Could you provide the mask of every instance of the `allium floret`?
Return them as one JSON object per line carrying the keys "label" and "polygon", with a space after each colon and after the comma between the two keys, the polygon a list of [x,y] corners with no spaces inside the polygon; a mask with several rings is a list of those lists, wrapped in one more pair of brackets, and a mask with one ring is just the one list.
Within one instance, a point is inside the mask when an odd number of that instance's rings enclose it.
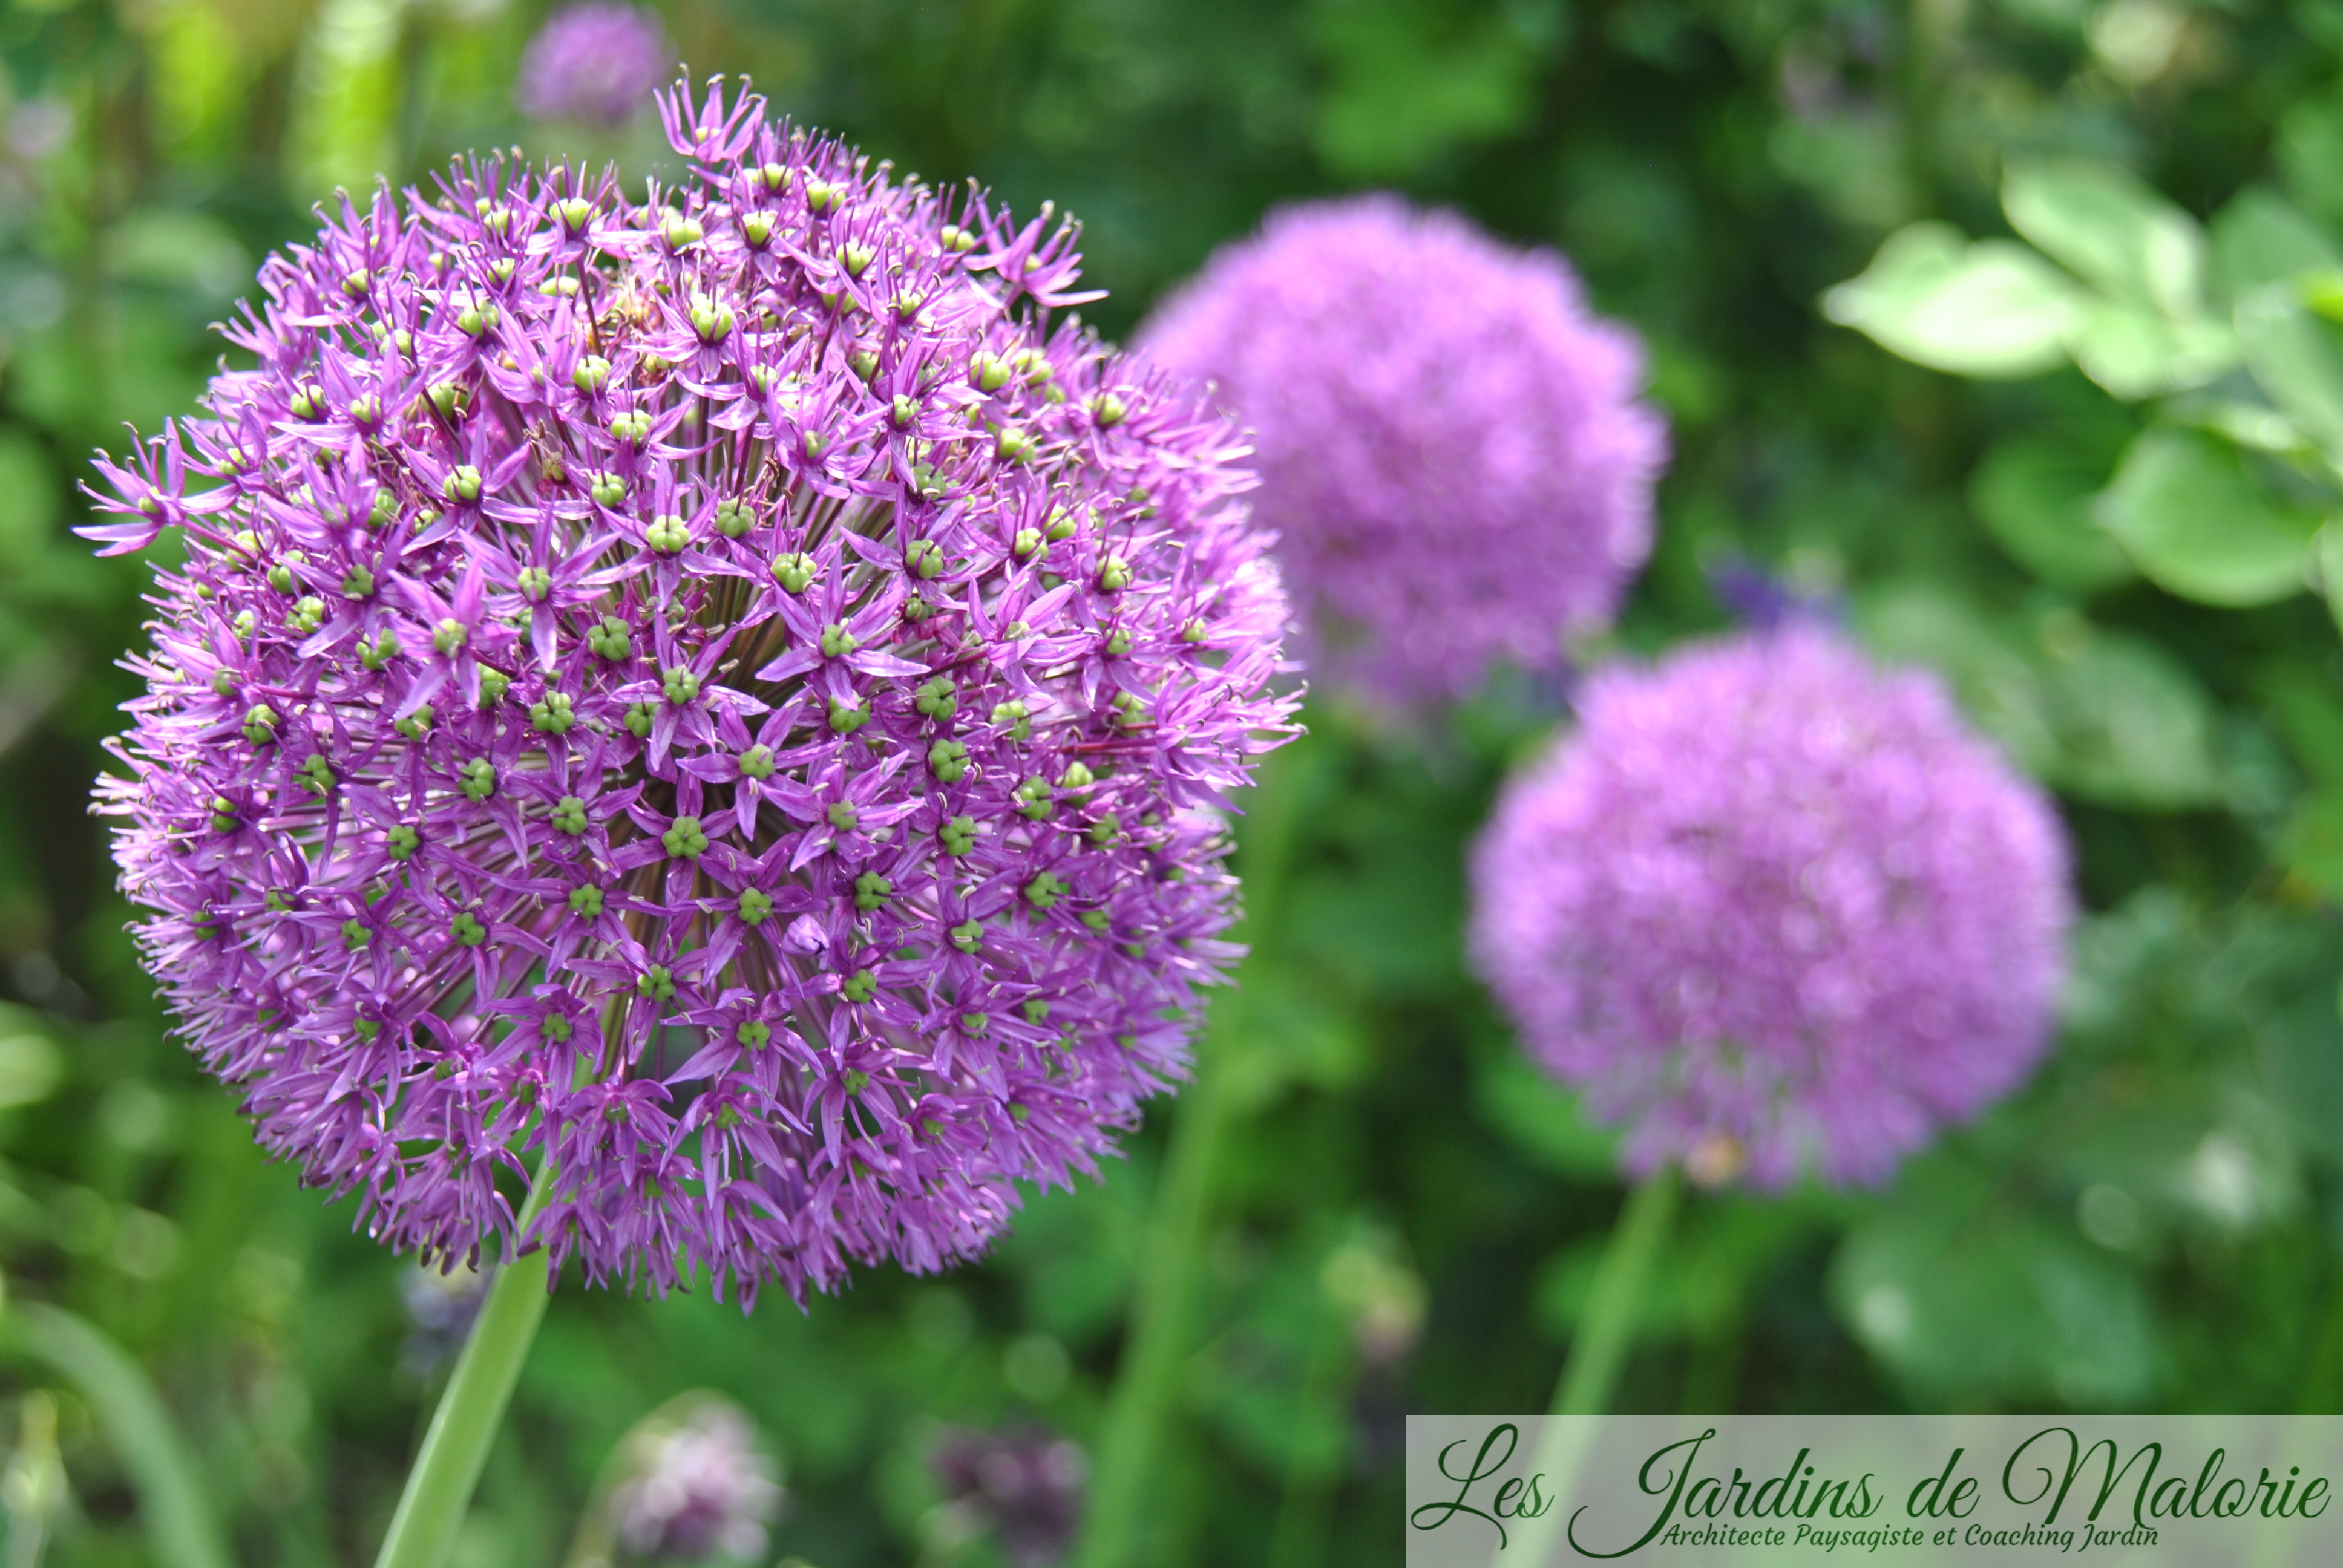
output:
{"label": "allium floret", "polygon": [[1136,348],[1172,369],[1206,380],[1253,434],[1262,484],[1255,512],[1279,537],[1278,552],[1312,636],[1312,670],[1387,708],[1465,694],[1498,662],[1544,671],[1563,660],[1570,637],[1604,625],[1651,547],[1653,487],[1665,454],[1664,426],[1638,397],[1643,355],[1631,331],[1590,314],[1575,276],[1558,255],[1503,246],[1454,214],[1416,211],[1393,196],[1375,195],[1274,211],[1256,236],[1226,246],[1150,317]]}
{"label": "allium floret", "polygon": [[1832,1181],[1879,1181],[1939,1127],[1966,1118],[2020,1082],[2049,1043],[2071,910],[2065,837],[2049,800],[1966,729],[1937,679],[1919,671],[1883,672],[1830,631],[1794,620],[1780,630],[1681,649],[1650,670],[1608,669],[1586,683],[1579,727],[1509,788],[1473,855],[1473,954],[1536,1060],[1584,1091],[1595,1115],[1627,1123],[1630,1168],[1682,1161],[1696,1177],[1779,1186],[1809,1169]]}
{"label": "allium floret", "polygon": [[932,1270],[977,1251],[1004,1225],[1018,1181],[1064,1182],[1184,1070],[1194,994],[1232,962],[1225,796],[1289,728],[1292,698],[1271,693],[1286,614],[1274,571],[1243,508],[1234,433],[1163,375],[1107,351],[1061,307],[1079,302],[1075,226],[1049,214],[1021,226],[979,194],[944,197],[716,89],[661,104],[689,177],[638,205],[607,175],[466,162],[434,197],[344,202],[314,243],[272,258],[230,341],[256,362],[215,377],[205,408],[104,472],[120,518],[86,530],[116,553],[184,529],[186,564],[160,575],[145,695],[100,792],[149,965],[203,1063],[244,1093],[262,1141],[327,1189],[360,1194],[364,1224],[391,1244],[461,1256],[512,1232],[527,1155],[553,1160],[551,1198],[526,1237],[600,1281],[837,1287],[852,1260]]}

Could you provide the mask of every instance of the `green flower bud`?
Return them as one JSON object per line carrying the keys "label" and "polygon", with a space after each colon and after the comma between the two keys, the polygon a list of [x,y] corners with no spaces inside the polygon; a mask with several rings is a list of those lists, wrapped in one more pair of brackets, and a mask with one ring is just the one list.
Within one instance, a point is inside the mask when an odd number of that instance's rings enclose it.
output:
{"label": "green flower bud", "polygon": [[759,212],[749,214],[741,219],[739,226],[744,241],[749,249],[762,249],[769,243],[774,226],[771,215]]}
{"label": "green flower bud", "polygon": [[247,710],[243,726],[243,734],[249,743],[256,746],[266,744],[274,739],[278,716],[269,705],[264,703],[255,705]]}
{"label": "green flower bud", "polygon": [[655,518],[646,529],[645,538],[647,546],[655,553],[670,557],[680,553],[689,542],[685,524],[679,517],[669,515]]}
{"label": "green flower bud", "polygon": [[475,466],[462,465],[454,469],[443,481],[443,496],[449,500],[463,504],[474,503],[479,498],[483,482],[481,474]]}
{"label": "green flower bud", "polygon": [[613,416],[608,424],[609,432],[615,439],[631,446],[639,446],[648,440],[651,427],[651,419],[648,413],[640,411],[623,411]]}
{"label": "green flower bud", "polygon": [[[508,285],[516,274],[517,265],[511,257],[499,257],[490,262],[487,269],[490,280],[500,286]],[[492,311],[488,318],[493,320]]]}
{"label": "green flower bud", "polygon": [[777,760],[771,747],[758,742],[740,754],[739,764],[741,772],[745,777],[760,781],[772,778],[777,769]]}
{"label": "green flower bud", "polygon": [[651,703],[639,701],[631,704],[622,720],[628,732],[639,739],[648,739],[653,729],[656,719],[656,709]]}
{"label": "green flower bud", "polygon": [[1011,699],[996,705],[990,713],[990,722],[995,725],[1007,724],[1010,728],[1011,738],[1021,743],[1030,741],[1031,733],[1029,709],[1021,700]]}
{"label": "green flower bud", "polygon": [[829,216],[837,212],[842,206],[845,192],[840,185],[819,179],[809,179],[806,184],[805,196],[809,211],[817,216]]}
{"label": "green flower bud", "polygon": [[353,952],[364,950],[369,943],[371,933],[365,922],[356,918],[345,920],[341,929],[347,950]]}
{"label": "green flower bud", "polygon": [[852,653],[859,647],[859,640],[842,623],[832,623],[824,628],[820,636],[820,649],[826,658],[839,658]]}
{"label": "green flower bud", "polygon": [[719,533],[729,539],[741,538],[751,530],[755,522],[754,515],[747,502],[737,499],[725,499],[719,504],[715,516],[715,526]]}
{"label": "green flower bud", "polygon": [[730,334],[735,325],[733,311],[702,296],[694,296],[689,313],[695,333],[702,343],[711,345],[719,343]]}
{"label": "green flower bud", "polygon": [[358,646],[361,663],[367,669],[380,671],[400,652],[400,646],[395,632],[386,627],[370,645],[362,638]]}
{"label": "green flower bud", "polygon": [[312,421],[321,418],[327,411],[327,394],[322,387],[314,383],[297,388],[289,400],[289,411],[297,418],[307,421]]}
{"label": "green flower bud", "polygon": [[598,917],[605,909],[605,895],[599,887],[587,885],[575,888],[568,894],[567,906],[572,913],[589,920]]}
{"label": "green flower bud", "polygon": [[588,226],[593,211],[592,205],[581,197],[569,197],[554,205],[554,215],[564,228],[573,235],[582,234]]}
{"label": "green flower bud", "polygon": [[752,928],[759,925],[772,914],[773,903],[769,894],[751,887],[739,894],[737,903],[739,918]]}
{"label": "green flower bud", "polygon": [[919,412],[919,405],[913,398],[902,394],[895,394],[890,407],[890,420],[894,427],[900,430],[909,428],[916,422]]}
{"label": "green flower bud", "polygon": [[1200,618],[1192,618],[1183,625],[1180,636],[1183,642],[1196,644],[1203,642],[1209,635],[1205,623]]}
{"label": "green flower bud", "polygon": [[631,655],[630,628],[626,621],[616,616],[606,616],[598,625],[588,629],[587,639],[589,650],[597,657],[615,662],[628,659]]}
{"label": "green flower bud", "polygon": [[290,594],[296,586],[295,568],[304,564],[305,558],[300,551],[287,551],[277,564],[270,568],[266,575],[269,586],[280,593]]}
{"label": "green flower bud", "polygon": [[625,501],[628,493],[625,480],[615,473],[601,472],[594,474],[589,482],[589,494],[592,500],[603,508],[616,508]]}
{"label": "green flower bud", "polygon": [[771,1033],[769,1026],[760,1020],[749,1020],[739,1024],[735,1030],[736,1042],[744,1048],[753,1050],[762,1049],[769,1043]]}
{"label": "green flower bud", "polygon": [[922,716],[940,720],[950,720],[957,711],[956,687],[950,678],[937,675],[924,683],[915,691],[915,708]]}
{"label": "green flower bud", "polygon": [[226,697],[232,696],[238,687],[237,678],[232,670],[223,668],[215,672],[210,682],[211,689],[217,696]]}
{"label": "green flower bud", "polygon": [[210,803],[211,809],[210,822],[215,830],[224,832],[234,830],[238,826],[240,819],[235,803],[224,796],[215,796]]}
{"label": "green flower bud", "polygon": [[475,304],[466,307],[458,316],[456,323],[458,330],[478,339],[493,328],[497,319],[497,312],[493,305]]}
{"label": "green flower bud", "polygon": [[562,797],[556,804],[550,817],[551,825],[558,832],[573,837],[583,835],[588,824],[586,805],[580,798],[572,795]]}
{"label": "green flower bud", "polygon": [[484,710],[492,708],[501,701],[511,685],[511,677],[493,668],[483,666],[478,668],[479,694],[479,707]]}
{"label": "green flower bud", "polygon": [[709,847],[709,841],[699,818],[691,816],[683,816],[676,818],[671,826],[662,834],[661,842],[670,857],[696,860]]}
{"label": "green flower bud", "polygon": [[497,791],[497,771],[493,764],[484,758],[477,758],[465,764],[458,776],[460,791],[469,799],[477,803],[487,799]]}
{"label": "green flower bud", "polygon": [[[841,986],[841,994],[850,1002],[862,1003],[870,1001],[876,993],[878,980],[874,970],[863,970],[847,977]],[[850,1077],[861,1076],[850,1073]]]}
{"label": "green flower bud", "polygon": [[390,857],[395,860],[403,862],[412,858],[419,845],[419,835],[415,828],[404,824],[395,824],[386,830],[386,849]]}
{"label": "green flower bud", "polygon": [[663,236],[669,248],[679,251],[699,243],[704,237],[703,230],[698,223],[688,217],[678,216],[669,219],[664,226]]}
{"label": "green flower bud", "polygon": [[1037,909],[1045,912],[1051,910],[1070,890],[1067,885],[1052,872],[1045,871],[1026,884],[1023,890],[1025,898]]}
{"label": "green flower bud", "polygon": [[828,722],[833,732],[842,735],[852,733],[866,725],[871,717],[870,710],[859,696],[850,695],[846,698],[832,698],[828,707]]}
{"label": "green flower bud", "polygon": [[538,731],[558,736],[564,734],[576,723],[572,699],[565,693],[550,693],[543,699],[531,704],[528,710],[533,729]]}
{"label": "green flower bud", "polygon": [[1055,814],[1054,791],[1047,780],[1038,776],[1031,776],[1020,784],[1013,793],[1013,799],[1022,803],[1016,808],[1021,815],[1036,821],[1047,819]]}
{"label": "green flower bud", "polygon": [[944,852],[954,857],[962,857],[971,852],[979,829],[973,817],[964,815],[949,819],[937,831]]}
{"label": "green flower bud", "polygon": [[1081,761],[1075,760],[1069,763],[1058,781],[1058,788],[1069,790],[1076,790],[1089,787],[1094,780],[1092,770]]}
{"label": "green flower bud", "polygon": [[1001,461],[1021,463],[1029,461],[1038,452],[1038,442],[1028,433],[1014,426],[1004,426],[997,434],[995,441],[996,455]]}
{"label": "green flower bud", "polygon": [[393,492],[387,488],[377,488],[367,519],[367,526],[377,529],[387,527],[397,517],[397,500]]}
{"label": "green flower bud", "polygon": [[663,1001],[673,998],[675,991],[672,972],[667,966],[653,964],[639,978],[637,990],[639,997]]}
{"label": "green flower bud", "polygon": [[316,596],[306,596],[296,602],[288,613],[286,621],[287,628],[297,635],[306,637],[317,631],[323,624],[326,608],[323,599]]}
{"label": "green flower bud", "polygon": [[670,704],[681,705],[690,702],[699,694],[701,684],[699,677],[689,667],[676,666],[662,670],[662,686],[667,699]]}
{"label": "green flower bud", "polygon": [[1087,836],[1091,843],[1101,848],[1111,846],[1121,837],[1120,815],[1109,812],[1102,815],[1089,829]]}
{"label": "green flower bud", "polygon": [[957,254],[963,254],[974,248],[978,241],[973,234],[959,226],[947,224],[941,229],[940,238],[944,250]]}
{"label": "green flower bud", "polygon": [[1021,560],[1029,559],[1042,548],[1044,541],[1041,531],[1031,527],[1018,529],[1012,540],[1011,552],[1015,558]]}
{"label": "green flower bud", "polygon": [[949,935],[954,946],[963,952],[973,953],[980,941],[984,929],[981,921],[972,919],[950,930]]}
{"label": "green flower bud", "polygon": [[418,739],[430,728],[433,719],[432,708],[427,704],[407,716],[395,721],[394,728],[404,737],[411,740]]}
{"label": "green flower bud", "polygon": [[858,349],[848,355],[848,366],[851,373],[867,384],[872,379],[879,366],[879,356],[873,351],[866,349]]}
{"label": "green flower bud", "polygon": [[1131,580],[1131,569],[1128,562],[1120,557],[1108,556],[1101,563],[1097,578],[1100,590],[1106,592],[1119,592],[1127,588]]}
{"label": "green flower bud", "polygon": [[1122,423],[1128,417],[1128,407],[1121,398],[1111,392],[1101,392],[1089,400],[1088,405],[1095,424],[1101,429],[1111,428]]}
{"label": "green flower bud", "polygon": [[999,357],[988,352],[980,351],[971,356],[970,362],[970,379],[980,390],[987,393],[997,391],[1011,378],[1012,373],[1008,364]]}
{"label": "green flower bud", "polygon": [[964,777],[969,768],[967,748],[958,740],[943,739],[936,742],[930,749],[928,759],[930,769],[939,781],[947,784],[955,783]]}
{"label": "green flower bud", "polygon": [[819,574],[820,567],[814,557],[801,552],[782,555],[772,563],[769,573],[785,591],[794,594],[803,593]]}
{"label": "green flower bud", "polygon": [[864,872],[854,879],[855,902],[858,911],[870,912],[880,908],[892,893],[891,879],[874,872]]}
{"label": "green flower bud", "polygon": [[477,947],[484,943],[488,934],[487,930],[470,911],[459,911],[450,922],[449,932],[454,940],[462,945]]}
{"label": "green flower bud", "polygon": [[913,541],[908,552],[908,564],[914,574],[923,580],[931,580],[940,574],[945,564],[941,546],[931,538]]}
{"label": "green flower bud", "polygon": [[910,624],[918,625],[936,613],[935,607],[927,601],[922,595],[915,591],[906,600],[901,612],[904,619]]}
{"label": "green flower bud", "polygon": [[370,598],[377,590],[377,580],[371,569],[361,563],[353,565],[346,574],[340,584],[340,590],[345,598],[356,600]]}
{"label": "green flower bud", "polygon": [[581,393],[591,394],[599,391],[607,383],[613,368],[608,361],[601,357],[589,355],[581,359],[573,369],[572,377],[573,387]]}
{"label": "green flower bud", "polygon": [[1133,639],[1128,628],[1119,628],[1109,634],[1103,645],[1103,650],[1108,657],[1120,658],[1129,654],[1133,645]]}
{"label": "green flower bud", "polygon": [[434,628],[433,646],[436,651],[444,656],[454,656],[468,644],[468,633],[463,623],[452,618],[445,618]]}
{"label": "green flower bud", "polygon": [[337,781],[335,773],[327,758],[323,753],[313,753],[302,762],[297,773],[300,787],[321,799],[331,793]]}

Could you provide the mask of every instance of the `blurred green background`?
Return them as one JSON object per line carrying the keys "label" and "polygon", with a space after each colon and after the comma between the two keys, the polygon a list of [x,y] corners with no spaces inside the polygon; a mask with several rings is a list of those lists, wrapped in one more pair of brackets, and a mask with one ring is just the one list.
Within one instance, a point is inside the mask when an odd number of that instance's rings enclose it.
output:
{"label": "blurred green background", "polygon": [[[1719,578],[1749,568],[1844,612],[1875,648],[1946,668],[1978,721],[2060,793],[2086,905],[2059,1048],[2025,1092],[1910,1164],[1885,1192],[1695,1199],[1645,1311],[1620,1402],[1642,1410],[2343,1409],[2343,647],[2318,592],[2338,504],[2313,386],[2221,336],[2274,276],[2314,304],[2343,218],[2343,0],[679,0],[660,15],[692,67],[749,74],[784,109],[935,179],[980,178],[1026,211],[1049,196],[1081,216],[1110,335],[1281,199],[1389,186],[1571,256],[1603,308],[1643,332],[1676,444],[1657,551],[1617,635],[1635,653],[1728,625]],[[246,1564],[368,1561],[434,1390],[433,1347],[409,1309],[413,1273],[256,1153],[230,1101],[172,1046],[134,959],[87,789],[131,682],[110,661],[138,637],[143,562],[96,559],[70,535],[86,453],[188,407],[220,347],[207,329],[334,186],[419,179],[458,149],[509,146],[651,161],[653,126],[590,137],[520,122],[510,88],[535,0],[6,0],[0,17],[0,1202],[7,1296],[68,1307],[130,1350],[163,1391]],[[1156,1563],[1395,1563],[1403,1412],[1543,1409],[1620,1193],[1605,1141],[1525,1066],[1461,962],[1462,851],[1500,778],[1558,722],[1553,694],[1505,680],[1424,731],[1393,733],[1322,705],[1277,769],[1297,833],[1285,898],[1212,1026],[1238,1065],[1240,1118],[1214,1190],[1204,1317],[1149,1512]],[[680,1390],[715,1387],[748,1409],[783,1462],[791,1499],[772,1549],[830,1568],[1003,1562],[983,1516],[951,1507],[928,1457],[940,1430],[1035,1423],[1090,1443],[1111,1378],[1168,1105],[1098,1185],[1035,1200],[990,1261],[939,1280],[876,1272],[805,1312],[564,1292],[554,1303],[461,1550],[464,1565],[556,1563],[604,1457],[627,1427]],[[2004,176],[2058,155],[2134,172],[2171,206],[2120,187],[2186,253],[2127,369],[2060,347],[2104,301],[2059,283],[2063,328],[1980,367],[1941,341],[2041,306],[2026,286],[1939,297],[1962,236],[2007,236]],[[75,1382],[0,1332],[0,1503],[38,1504],[46,1417],[69,1484],[47,1560],[75,1565],[150,1561],[119,1445]],[[1936,252],[1865,274],[1887,236],[1930,218]],[[2193,489],[2134,472],[2143,434]],[[2097,279],[2035,224],[2023,232],[2095,287]]]}

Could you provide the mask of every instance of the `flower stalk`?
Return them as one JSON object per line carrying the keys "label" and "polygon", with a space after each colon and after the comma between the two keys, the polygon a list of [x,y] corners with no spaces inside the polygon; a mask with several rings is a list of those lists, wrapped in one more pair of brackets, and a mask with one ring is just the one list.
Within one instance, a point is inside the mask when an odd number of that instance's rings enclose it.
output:
{"label": "flower stalk", "polygon": [[[508,1261],[499,1268],[432,1418],[377,1557],[376,1568],[438,1568],[446,1562],[469,1506],[488,1455],[550,1298],[548,1256],[541,1247]],[[552,1189],[553,1167],[549,1158],[540,1168],[515,1223],[514,1236],[524,1237]]]}

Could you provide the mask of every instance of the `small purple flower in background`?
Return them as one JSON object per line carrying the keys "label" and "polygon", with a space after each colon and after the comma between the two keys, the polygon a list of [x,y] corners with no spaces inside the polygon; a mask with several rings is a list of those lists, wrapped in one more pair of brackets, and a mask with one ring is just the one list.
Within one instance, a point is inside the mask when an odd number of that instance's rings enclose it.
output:
{"label": "small purple flower in background", "polygon": [[760,1561],[784,1496],[772,1462],[759,1447],[753,1425],[737,1407],[714,1396],[696,1396],[642,1424],[630,1433],[616,1458],[623,1472],[608,1498],[609,1536],[619,1562],[704,1562],[720,1558],[742,1562]]}
{"label": "small purple flower in background", "polygon": [[[437,1257],[471,1257],[491,1237],[661,1291],[706,1269],[716,1292],[837,1288],[852,1261],[934,1271],[980,1251],[1005,1226],[1021,1182],[1066,1183],[1185,1070],[1196,995],[1233,962],[1224,799],[1289,729],[1293,699],[1270,694],[1287,614],[1275,571],[1242,506],[1234,433],[1161,373],[1111,353],[1057,311],[1080,302],[1076,226],[1048,214],[1021,226],[978,193],[950,200],[717,90],[661,100],[688,179],[637,205],[606,175],[464,162],[435,200],[345,202],[313,244],[271,258],[232,341],[256,362],[213,379],[205,412],[102,470],[122,519],[86,530],[117,553],[183,527],[186,565],[160,575],[143,695],[100,791],[144,953],[194,1053],[242,1095],[262,1143],[332,1192],[356,1192],[370,1235]],[[550,1163],[546,1206],[514,1235],[528,1152]]]}
{"label": "small purple flower in background", "polygon": [[1072,1543],[1080,1521],[1088,1465],[1081,1448],[1038,1425],[1026,1424],[991,1432],[954,1427],[940,1433],[930,1453],[930,1465],[945,1496],[945,1513],[938,1527],[942,1534],[965,1541],[990,1533],[1003,1556],[1017,1568],[1046,1568],[1063,1561]]}
{"label": "small purple flower in background", "polygon": [[427,1378],[458,1355],[477,1318],[492,1278],[493,1270],[481,1271],[458,1262],[447,1269],[427,1261],[407,1271],[400,1282],[400,1295],[412,1326],[400,1349],[401,1368],[417,1379]]}
{"label": "small purple flower in background", "polygon": [[2064,831],[2047,799],[1966,729],[1937,679],[1919,671],[1884,672],[1825,629],[1795,625],[1678,650],[1652,669],[1607,669],[1586,682],[1580,727],[1510,787],[1474,852],[1472,946],[1478,968],[1517,1022],[1532,1056],[1585,1092],[1594,1115],[1630,1124],[1624,1158],[1637,1172],[1674,1160],[1710,1184],[1739,1175],[1777,1188],[1810,1167],[1832,1181],[1879,1181],[1940,1125],[1964,1119],[2019,1083],[2048,1045],[2071,910]]}
{"label": "small purple flower in background", "polygon": [[1252,429],[1262,482],[1255,512],[1279,534],[1278,552],[1312,632],[1312,668],[1387,706],[1464,695],[1500,660],[1536,672],[1560,663],[1567,634],[1605,624],[1651,544],[1653,485],[1665,456],[1663,422],[1636,397],[1643,359],[1632,333],[1588,314],[1576,278],[1557,255],[1502,246],[1455,215],[1417,212],[1393,196],[1373,196],[1276,211],[1256,236],[1225,247],[1142,327],[1136,351],[1213,385],[1216,397]]}
{"label": "small purple flower in background", "polygon": [[575,121],[605,126],[618,126],[640,108],[674,67],[673,54],[655,14],[620,0],[584,0],[554,12],[527,46],[520,65],[515,96],[522,112],[533,119]]}

